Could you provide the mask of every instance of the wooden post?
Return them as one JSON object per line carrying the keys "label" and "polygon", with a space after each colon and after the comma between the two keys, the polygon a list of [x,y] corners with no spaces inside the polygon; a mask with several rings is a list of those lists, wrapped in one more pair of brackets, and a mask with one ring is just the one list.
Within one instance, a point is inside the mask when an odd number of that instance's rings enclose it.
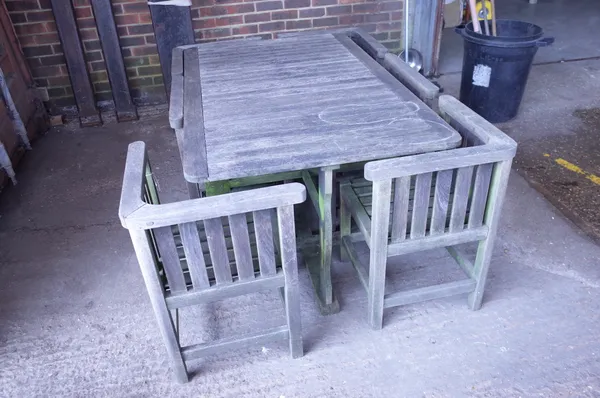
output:
{"label": "wooden post", "polygon": [[91,2],[100,40],[102,46],[113,98],[118,121],[121,122],[134,120],[138,119],[137,111],[131,97],[129,86],[114,17],[110,0],[92,0]]}
{"label": "wooden post", "polygon": [[[163,78],[167,96],[170,96],[172,53],[173,49],[179,46],[193,44],[195,43],[194,32],[192,26],[190,10],[190,6],[160,5],[161,1],[157,0],[151,0],[149,3],[156,41],[163,74]],[[182,4],[186,2],[182,1]]]}
{"label": "wooden post", "polygon": [[85,127],[102,125],[102,121],[95,104],[95,99],[90,78],[85,61],[81,42],[71,1],[59,0],[51,0],[52,7],[59,35],[66,61],[70,79],[78,109],[80,121],[81,125]]}

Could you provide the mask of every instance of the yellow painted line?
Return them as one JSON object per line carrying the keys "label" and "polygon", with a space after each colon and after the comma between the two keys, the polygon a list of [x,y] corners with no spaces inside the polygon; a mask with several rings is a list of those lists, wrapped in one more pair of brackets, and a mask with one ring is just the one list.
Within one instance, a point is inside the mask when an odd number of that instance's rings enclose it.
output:
{"label": "yellow painted line", "polygon": [[[600,177],[588,172],[584,170],[578,166],[564,159],[560,158],[553,159],[559,165],[567,169],[568,170],[584,176],[587,179],[600,186]],[[544,152],[543,157],[550,157],[550,154]]]}

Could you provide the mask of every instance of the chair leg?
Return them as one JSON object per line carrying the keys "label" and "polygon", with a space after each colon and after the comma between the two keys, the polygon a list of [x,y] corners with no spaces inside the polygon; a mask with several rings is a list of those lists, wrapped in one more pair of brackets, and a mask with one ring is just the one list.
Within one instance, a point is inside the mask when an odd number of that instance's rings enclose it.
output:
{"label": "chair leg", "polygon": [[303,356],[303,346],[301,322],[301,313],[299,297],[298,268],[297,259],[294,214],[293,206],[287,206],[277,209],[278,229],[281,251],[282,266],[284,274],[284,302],[289,334],[289,344],[291,356],[295,358]]}
{"label": "chair leg", "polygon": [[372,219],[372,229],[370,250],[369,271],[368,300],[368,317],[369,323],[373,329],[381,329],[383,324],[383,318],[385,287],[385,277],[387,261],[388,226],[389,220],[391,193],[391,180],[385,181],[374,181],[373,186]]}
{"label": "chair leg", "polygon": [[159,329],[164,341],[176,379],[180,383],[188,382],[189,378],[186,365],[183,359],[179,342],[178,334],[173,319],[164,299],[161,280],[160,281],[156,272],[156,267],[146,231],[138,230],[129,230],[130,234],[144,280],[157,321]]}
{"label": "chair leg", "polygon": [[481,242],[480,240],[478,247],[473,269],[473,276],[476,281],[476,286],[474,291],[468,296],[468,305],[471,310],[478,310],[481,308],[482,304],[483,295],[492,253],[494,242],[489,237]]}
{"label": "chair leg", "polygon": [[487,238],[479,243],[473,271],[473,275],[476,282],[475,290],[469,295],[468,302],[469,308],[473,310],[477,310],[481,308],[483,295],[494,244],[500,216],[502,205],[505,195],[511,168],[512,159],[497,163],[493,170],[490,187],[489,198],[486,207],[484,222],[489,228],[489,232]]}
{"label": "chair leg", "polygon": [[284,289],[286,314],[289,331],[289,345],[292,358],[298,358],[303,356],[303,343],[301,325],[301,312],[299,298],[298,283],[296,279],[295,283],[286,284]]}
{"label": "chair leg", "polygon": [[[344,202],[341,192],[340,193],[340,211],[339,215],[340,229],[340,240],[345,236],[350,235],[351,231],[351,214],[348,209]],[[349,257],[347,252],[343,244],[340,244],[339,254],[341,261],[345,262],[349,261]]]}

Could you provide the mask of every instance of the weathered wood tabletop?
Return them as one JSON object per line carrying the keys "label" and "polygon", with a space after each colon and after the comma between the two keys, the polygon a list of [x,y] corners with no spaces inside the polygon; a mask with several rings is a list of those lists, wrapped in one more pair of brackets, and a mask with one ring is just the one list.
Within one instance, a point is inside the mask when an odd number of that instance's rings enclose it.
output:
{"label": "weathered wood tabletop", "polygon": [[331,284],[333,170],[345,164],[444,150],[459,146],[462,137],[350,38],[349,33],[302,35],[274,40],[235,40],[180,47],[174,59],[170,117],[180,147],[185,177],[191,184],[220,181],[315,169],[319,170],[317,185],[307,171],[301,175],[320,217],[320,260],[308,263],[322,313],[332,313],[338,310]]}
{"label": "weathered wood tabletop", "polygon": [[[343,164],[453,148],[459,144],[461,136],[345,35],[316,34],[275,40],[239,40],[201,44],[184,52],[184,96],[197,94],[198,98],[185,98],[183,147],[186,178],[191,182],[215,181]],[[197,145],[198,137],[204,135],[205,148]],[[206,171],[197,166],[200,162],[206,162]]]}

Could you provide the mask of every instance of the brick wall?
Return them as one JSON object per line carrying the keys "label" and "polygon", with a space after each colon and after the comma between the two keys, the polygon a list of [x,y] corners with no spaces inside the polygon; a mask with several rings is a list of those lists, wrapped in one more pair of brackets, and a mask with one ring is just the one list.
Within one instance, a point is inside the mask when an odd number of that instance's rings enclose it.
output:
{"label": "brick wall", "polygon": [[[345,26],[361,26],[390,48],[399,48],[402,24],[402,0],[265,0],[255,1],[233,0],[193,0],[192,15],[195,37],[198,42],[253,36],[258,36],[268,39],[274,38],[281,32],[333,28]],[[14,27],[37,84],[48,88],[50,107],[62,109],[71,108],[75,105],[65,62],[49,0],[4,0]],[[134,100],[139,104],[161,103],[166,99],[147,0],[112,0],[120,41]],[[73,0],[81,38],[97,102],[107,107],[112,98],[102,52],[89,0]]]}

